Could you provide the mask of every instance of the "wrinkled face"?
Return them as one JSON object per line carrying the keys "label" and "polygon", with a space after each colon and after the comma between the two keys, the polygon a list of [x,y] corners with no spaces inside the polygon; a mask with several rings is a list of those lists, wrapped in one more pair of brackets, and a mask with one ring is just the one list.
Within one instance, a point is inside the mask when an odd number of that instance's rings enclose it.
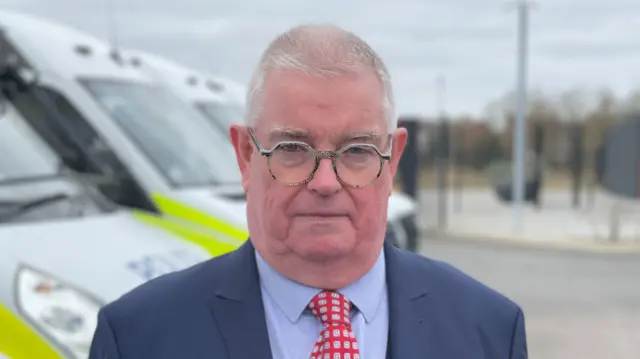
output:
{"label": "wrinkled face", "polygon": [[[335,258],[377,256],[384,240],[388,200],[392,190],[392,180],[406,140],[406,130],[398,129],[392,135],[388,132],[382,106],[382,86],[373,72],[356,75],[345,75],[328,79],[309,76],[291,71],[273,71],[266,79],[262,110],[252,130],[258,143],[254,142],[245,126],[232,126],[231,134],[243,178],[243,185],[247,193],[249,229],[256,249],[265,257],[276,257],[280,260],[290,256],[312,261],[327,261]],[[330,159],[321,160],[312,178],[306,184],[286,185],[278,180],[300,178],[302,158],[302,147],[291,145],[285,147],[286,160],[277,166],[275,155],[270,160],[259,152],[258,146],[269,150],[282,141],[298,141],[309,145],[316,150],[336,151],[350,144],[361,143],[375,145],[382,154],[391,154],[391,160],[384,160],[380,176],[369,185],[356,188],[346,185],[339,180]],[[353,148],[342,156],[351,156],[350,163],[355,170],[364,150]],[[378,172],[380,160],[377,156],[374,172]],[[345,169],[339,173],[355,174]]]}

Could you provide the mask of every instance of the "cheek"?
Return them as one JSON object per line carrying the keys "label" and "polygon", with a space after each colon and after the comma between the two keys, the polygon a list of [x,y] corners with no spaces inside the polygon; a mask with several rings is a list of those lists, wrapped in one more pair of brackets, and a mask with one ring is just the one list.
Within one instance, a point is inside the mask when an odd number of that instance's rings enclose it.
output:
{"label": "cheek", "polygon": [[260,200],[262,202],[260,206],[264,216],[268,217],[274,214],[272,211],[277,211],[281,200],[280,195],[280,189],[277,183],[270,175],[268,168],[259,168],[254,178],[255,178],[254,184],[257,189],[256,193],[261,193]]}
{"label": "cheek", "polygon": [[386,221],[387,209],[387,205],[389,196],[388,191],[375,185],[370,186],[351,191],[351,195],[356,205],[359,214],[357,224],[357,226],[363,229],[369,228],[373,230],[379,225],[383,225]]}
{"label": "cheek", "polygon": [[276,236],[280,232],[286,231],[287,221],[286,215],[289,204],[295,196],[297,190],[295,188],[284,186],[275,181],[266,169],[266,175],[260,176],[259,184],[255,187],[259,187],[259,190],[255,192],[261,194],[259,201],[261,201],[259,206],[261,213],[259,214],[263,219],[262,227],[270,232],[276,232]]}

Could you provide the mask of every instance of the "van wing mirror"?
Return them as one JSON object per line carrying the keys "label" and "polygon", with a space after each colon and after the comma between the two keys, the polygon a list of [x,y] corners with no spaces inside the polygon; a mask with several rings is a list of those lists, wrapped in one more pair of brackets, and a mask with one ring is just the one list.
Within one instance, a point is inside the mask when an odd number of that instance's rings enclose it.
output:
{"label": "van wing mirror", "polygon": [[0,64],[0,87],[5,91],[16,91],[21,92],[29,90],[38,84],[40,77],[38,72],[34,69],[9,63]]}

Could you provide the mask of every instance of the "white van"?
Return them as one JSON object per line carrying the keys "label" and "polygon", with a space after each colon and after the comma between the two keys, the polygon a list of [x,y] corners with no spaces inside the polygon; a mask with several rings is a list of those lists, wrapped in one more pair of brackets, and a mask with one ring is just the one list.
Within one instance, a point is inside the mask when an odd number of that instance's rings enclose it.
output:
{"label": "white van", "polygon": [[[183,100],[199,112],[228,139],[229,125],[236,123],[242,123],[245,107],[245,98],[246,90],[244,86],[233,80],[222,76],[209,74],[186,67],[173,61],[155,54],[133,49],[128,49],[123,52],[126,63],[160,82],[179,96]],[[412,250],[416,250],[419,235],[415,220],[417,206],[415,201],[403,193],[396,192],[389,198],[388,220],[392,233],[401,247]],[[232,149],[231,141],[227,141],[227,146]]]}
{"label": "white van", "polygon": [[[246,204],[234,152],[226,134],[218,130],[195,109],[170,90],[115,52],[105,42],[64,26],[28,16],[0,12],[0,26],[4,31],[5,46],[38,78],[36,88],[16,96],[13,101],[18,110],[60,154],[79,150],[90,154],[95,166],[106,167],[128,186],[103,192],[116,202],[136,208],[157,207],[166,215],[192,225],[197,234],[190,234],[187,238],[209,249],[213,256],[236,248],[247,239]],[[407,228],[412,228],[414,208],[410,200],[395,204],[401,196],[394,194],[390,201],[389,227],[394,238],[407,244]],[[88,171],[86,163],[77,163],[63,156],[69,166],[80,172]],[[201,236],[202,231],[211,231],[211,239]],[[140,190],[148,195],[130,196]],[[151,199],[151,203],[134,199]],[[48,117],[46,125],[40,118]],[[73,149],[67,148],[70,143],[75,144]]]}
{"label": "white van", "polygon": [[16,62],[23,76],[34,78],[35,85],[27,89],[13,91],[10,100],[22,116],[63,159],[68,166],[80,173],[108,173],[117,178],[116,184],[99,185],[99,189],[116,203],[144,210],[158,209],[167,217],[182,225],[181,232],[185,238],[207,248],[213,256],[236,248],[247,239],[245,200],[237,195],[240,178],[233,152],[223,144],[227,140],[205,123],[191,119],[198,114],[172,94],[156,84],[139,71],[122,63],[106,43],[70,28],[30,16],[0,11],[0,57]]}
{"label": "white van", "polygon": [[115,205],[94,188],[63,165],[60,158],[39,137],[4,97],[0,95],[0,359],[87,359],[99,308],[146,281],[169,272],[182,269],[211,257],[206,250],[164,230],[162,225],[157,226],[146,224],[148,218],[153,223],[163,222],[146,211],[134,211]]}

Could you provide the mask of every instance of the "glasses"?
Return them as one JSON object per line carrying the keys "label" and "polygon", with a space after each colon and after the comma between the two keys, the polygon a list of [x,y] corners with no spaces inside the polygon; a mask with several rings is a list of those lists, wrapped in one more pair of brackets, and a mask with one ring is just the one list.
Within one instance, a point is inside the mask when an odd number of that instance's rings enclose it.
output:
{"label": "glasses", "polygon": [[[258,141],[252,129],[248,128],[249,133],[254,143],[261,155],[266,157],[272,178],[286,185],[292,186],[306,184],[312,179],[322,159],[331,159],[333,168],[337,178],[342,184],[352,187],[362,187],[373,183],[381,174],[385,160],[390,160],[391,153],[382,154],[374,144],[350,144],[336,151],[317,151],[306,143],[297,141],[283,141],[278,143],[270,150],[265,149]],[[389,148],[391,148],[391,136],[389,136]]]}

